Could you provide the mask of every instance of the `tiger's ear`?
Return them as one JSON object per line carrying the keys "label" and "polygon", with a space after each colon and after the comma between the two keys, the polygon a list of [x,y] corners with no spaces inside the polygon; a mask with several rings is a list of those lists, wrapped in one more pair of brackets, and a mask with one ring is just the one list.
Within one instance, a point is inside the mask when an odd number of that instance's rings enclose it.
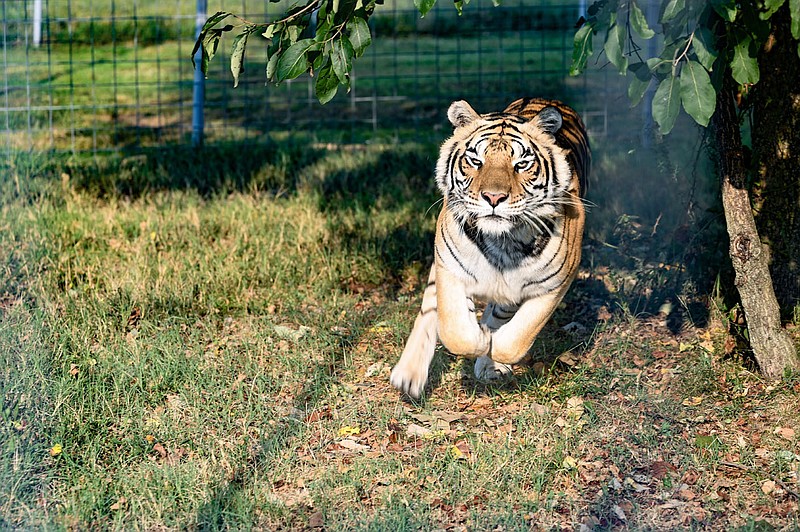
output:
{"label": "tiger's ear", "polygon": [[448,118],[455,128],[467,125],[480,117],[480,116],[465,100],[460,100],[452,103],[448,110]]}
{"label": "tiger's ear", "polygon": [[562,127],[562,115],[555,107],[545,107],[535,117],[534,121],[540,129],[553,135]]}

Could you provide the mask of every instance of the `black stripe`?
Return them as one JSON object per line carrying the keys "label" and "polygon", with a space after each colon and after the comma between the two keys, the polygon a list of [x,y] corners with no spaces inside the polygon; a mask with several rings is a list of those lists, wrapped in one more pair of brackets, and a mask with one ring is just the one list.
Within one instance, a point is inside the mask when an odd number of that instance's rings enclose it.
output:
{"label": "black stripe", "polygon": [[[491,314],[493,318],[504,321],[509,320],[515,315],[516,311],[512,312],[508,312],[503,309],[499,309],[497,305],[495,305],[492,310]],[[498,314],[498,310],[505,314]]]}
{"label": "black stripe", "polygon": [[[565,254],[564,259],[558,267],[547,276],[543,278],[531,280],[523,284],[522,290],[534,284],[543,284],[562,272],[569,256],[568,250]],[[547,264],[552,264],[552,259],[551,261]]]}
{"label": "black stripe", "polygon": [[448,176],[450,180],[450,186],[449,191],[452,192],[455,188],[455,174],[454,176],[455,162],[457,161],[458,151],[456,148],[450,154],[447,164],[448,170]]}
{"label": "black stripe", "polygon": [[477,279],[473,273],[468,270],[460,259],[456,254],[452,248],[449,243],[446,234],[445,236],[444,224],[443,224],[440,232],[442,240],[447,248],[448,251],[465,273],[475,281],[477,282]]}

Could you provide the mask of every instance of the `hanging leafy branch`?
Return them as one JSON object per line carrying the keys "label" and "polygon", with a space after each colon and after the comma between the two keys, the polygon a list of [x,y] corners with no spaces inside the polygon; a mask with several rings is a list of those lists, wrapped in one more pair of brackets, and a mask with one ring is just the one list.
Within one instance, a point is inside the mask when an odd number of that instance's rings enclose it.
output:
{"label": "hanging leafy branch", "polygon": [[[288,79],[293,79],[307,72],[315,79],[315,95],[323,105],[335,96],[341,84],[350,90],[350,74],[355,59],[361,56],[372,41],[368,22],[377,5],[382,5],[384,0],[309,0],[303,5],[293,5],[283,17],[270,23],[254,23],[229,12],[220,11],[209,17],[201,30],[192,52],[192,63],[196,52],[202,50],[200,66],[202,73],[207,76],[209,63],[216,54],[222,35],[229,32],[235,35],[231,49],[231,71],[236,87],[244,67],[245,52],[250,35],[258,34],[267,40],[267,54],[266,77],[268,82],[278,84]],[[433,8],[437,0],[414,0],[414,4],[422,18]],[[460,16],[470,0],[453,0],[454,6]],[[233,18],[237,23],[221,25]],[[500,0],[492,0],[494,6],[500,6]]]}
{"label": "hanging leafy branch", "polygon": [[[746,2],[730,0],[663,0],[659,15],[660,28],[652,29],[636,0],[626,1],[599,0],[590,5],[585,20],[574,36],[571,74],[576,75],[585,70],[589,59],[593,54],[593,35],[605,33],[603,51],[608,60],[623,75],[630,74],[628,96],[634,106],[639,104],[651,83],[656,87],[652,105],[653,116],[663,134],[671,131],[682,107],[699,125],[707,126],[715,110],[716,100],[726,68],[730,67],[732,76],[745,94],[759,79],[758,52],[768,39],[770,31],[769,18],[788,1],[791,15],[791,32],[794,39],[800,39],[800,0],[765,0]],[[660,36],[656,56],[642,58],[640,48],[634,35],[644,41]]]}
{"label": "hanging leafy branch", "polygon": [[[310,0],[305,5],[291,7],[282,18],[269,23],[252,23],[232,13],[221,11],[209,17],[201,30],[192,52],[192,62],[198,50],[202,50],[200,66],[202,72],[207,75],[209,62],[216,55],[222,35],[229,32],[234,34],[230,57],[230,68],[236,87],[244,67],[245,52],[250,35],[257,34],[267,40],[267,52],[266,77],[268,81],[277,84],[288,79],[293,79],[308,71],[315,79],[315,94],[323,104],[329,101],[336,95],[340,83],[350,89],[350,73],[354,59],[361,56],[371,41],[371,33],[367,22],[380,0]],[[234,24],[221,24],[232,19],[236,20]]]}

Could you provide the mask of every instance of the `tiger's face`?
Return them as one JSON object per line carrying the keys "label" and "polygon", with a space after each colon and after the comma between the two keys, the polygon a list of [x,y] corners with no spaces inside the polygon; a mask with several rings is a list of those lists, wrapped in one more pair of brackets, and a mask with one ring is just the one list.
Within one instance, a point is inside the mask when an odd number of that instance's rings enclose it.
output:
{"label": "tiger's face", "polygon": [[437,169],[437,184],[445,197],[447,206],[462,224],[472,224],[486,235],[502,235],[516,227],[527,226],[535,230],[546,231],[547,218],[557,213],[561,205],[565,203],[572,176],[566,157],[566,152],[555,144],[554,134],[561,126],[561,114],[552,107],[544,109],[530,121],[514,115],[499,114],[479,115],[464,101],[452,103],[447,115],[455,127],[454,135],[443,147]]}

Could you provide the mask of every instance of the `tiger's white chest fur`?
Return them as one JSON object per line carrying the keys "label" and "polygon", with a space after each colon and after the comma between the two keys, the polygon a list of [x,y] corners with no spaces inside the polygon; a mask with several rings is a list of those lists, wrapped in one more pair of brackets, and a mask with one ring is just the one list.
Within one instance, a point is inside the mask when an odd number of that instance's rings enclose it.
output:
{"label": "tiger's white chest fur", "polygon": [[469,297],[517,307],[524,301],[552,291],[563,283],[563,279],[555,274],[561,263],[563,219],[557,216],[549,219],[546,229],[523,227],[508,235],[469,234],[447,219],[451,214],[444,208],[437,226],[435,246],[437,264],[449,271],[462,282]]}

